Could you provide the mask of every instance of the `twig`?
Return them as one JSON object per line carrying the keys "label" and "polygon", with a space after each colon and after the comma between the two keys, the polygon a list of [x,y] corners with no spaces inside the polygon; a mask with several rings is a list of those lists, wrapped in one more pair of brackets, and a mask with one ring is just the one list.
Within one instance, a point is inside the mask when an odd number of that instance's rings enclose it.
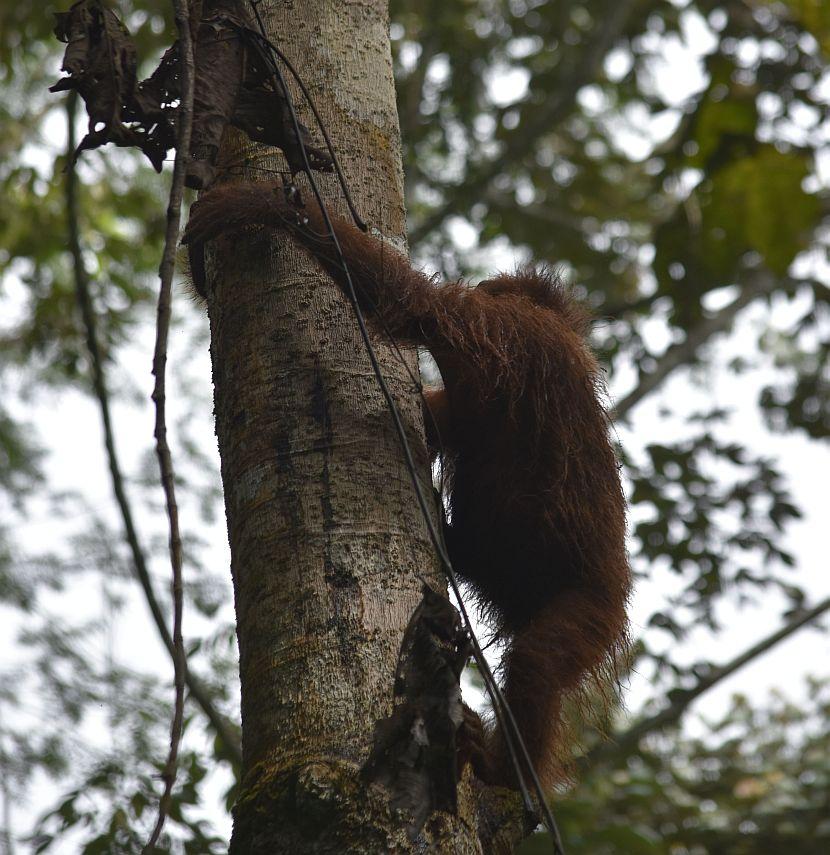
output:
{"label": "twig", "polygon": [[594,765],[611,757],[622,757],[637,747],[641,739],[650,733],[661,730],[677,722],[694,700],[712,687],[805,626],[830,610],[830,597],[826,597],[811,609],[802,612],[775,632],[749,648],[726,664],[712,669],[710,673],[700,679],[693,688],[682,692],[678,698],[662,711],[640,722],[617,736],[611,741],[589,752],[581,762],[587,765]]}
{"label": "twig", "polygon": [[[131,553],[133,570],[145,598],[158,633],[170,656],[174,658],[175,648],[148,569],[145,553],[140,542],[115,445],[104,361],[99,346],[96,317],[89,290],[89,278],[81,251],[76,167],[72,156],[76,146],[74,120],[77,104],[77,95],[73,92],[67,102],[68,136],[66,178],[66,192],[69,247],[72,258],[76,293],[84,329],[92,372],[93,389],[98,402],[112,487],[122,520],[126,540]],[[241,749],[232,725],[216,708],[205,685],[188,670],[185,679],[189,692],[201,709],[226,748],[232,762],[237,766],[241,766]]]}
{"label": "twig", "polygon": [[169,521],[174,613],[173,632],[175,679],[175,708],[171,726],[170,749],[163,777],[165,785],[160,802],[157,822],[144,852],[152,852],[162,830],[171,799],[176,775],[176,765],[183,720],[184,683],[186,663],[182,633],[182,547],[179,529],[172,458],[167,440],[165,375],[171,308],[172,280],[174,271],[185,177],[189,156],[193,114],[194,82],[194,62],[189,3],[185,0],[173,0],[179,45],[181,100],[178,112],[176,151],[167,215],[164,249],[159,271],[160,279],[156,339],[152,370],[155,377],[155,384],[152,396],[156,410],[155,430],[156,448]]}

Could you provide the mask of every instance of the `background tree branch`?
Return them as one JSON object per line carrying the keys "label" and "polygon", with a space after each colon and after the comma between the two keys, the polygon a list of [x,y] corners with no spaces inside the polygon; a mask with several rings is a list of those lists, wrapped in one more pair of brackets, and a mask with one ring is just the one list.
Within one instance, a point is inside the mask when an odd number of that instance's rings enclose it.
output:
{"label": "background tree branch", "polygon": [[783,282],[775,277],[770,271],[764,269],[751,272],[749,280],[735,300],[723,309],[702,321],[690,330],[683,341],[670,346],[659,360],[653,371],[641,374],[638,386],[618,402],[612,416],[618,420],[626,419],[632,408],[648,395],[654,391],[677,369],[692,362],[700,348],[715,334],[728,330],[739,312],[757,298],[777,290],[791,287],[795,284],[792,279]]}
{"label": "background tree branch", "polygon": [[802,611],[776,631],[752,646],[724,665],[713,668],[690,689],[675,691],[676,699],[662,711],[641,721],[588,753],[581,762],[586,766],[593,766],[611,757],[619,758],[635,750],[643,737],[677,723],[693,702],[704,693],[740,669],[830,610],[830,596],[810,609]]}

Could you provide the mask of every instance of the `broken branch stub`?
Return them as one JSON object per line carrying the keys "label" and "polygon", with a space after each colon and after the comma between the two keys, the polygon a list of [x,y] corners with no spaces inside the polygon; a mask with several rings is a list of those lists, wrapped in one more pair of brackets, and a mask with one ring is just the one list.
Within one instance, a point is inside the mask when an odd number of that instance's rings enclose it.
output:
{"label": "broken branch stub", "polygon": [[447,599],[424,584],[423,599],[413,614],[403,637],[395,679],[393,713],[376,723],[372,752],[361,772],[365,778],[384,787],[388,791],[391,807],[400,810],[409,817],[408,835],[414,841],[432,810],[455,812],[457,805],[456,783],[461,768],[458,762],[456,736],[466,718],[460,687],[460,675],[470,655],[471,645],[457,612]]}

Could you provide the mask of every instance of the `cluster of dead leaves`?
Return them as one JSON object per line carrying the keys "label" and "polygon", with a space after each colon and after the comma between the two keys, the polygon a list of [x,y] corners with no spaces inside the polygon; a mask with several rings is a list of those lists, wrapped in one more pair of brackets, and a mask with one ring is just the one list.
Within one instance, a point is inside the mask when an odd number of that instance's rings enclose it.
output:
{"label": "cluster of dead leaves", "polygon": [[[297,137],[291,105],[267,42],[253,27],[241,4],[229,0],[204,0],[199,21],[195,23],[195,82],[191,153],[186,182],[189,187],[199,190],[212,182],[222,133],[229,124],[245,132],[253,140],[283,150],[292,174],[304,170],[303,145],[314,169],[329,172],[333,162],[326,151],[311,145],[306,128],[298,123],[302,140]],[[74,154],[110,143],[140,149],[159,172],[169,150],[175,146],[180,89],[180,57],[177,41],[165,53],[158,67],[147,80],[137,81],[137,54],[127,28],[101,0],[80,0],[67,12],[57,14],[55,35],[67,44],[62,67],[67,74],[50,91],[76,90],[85,102],[89,118],[88,131]]]}

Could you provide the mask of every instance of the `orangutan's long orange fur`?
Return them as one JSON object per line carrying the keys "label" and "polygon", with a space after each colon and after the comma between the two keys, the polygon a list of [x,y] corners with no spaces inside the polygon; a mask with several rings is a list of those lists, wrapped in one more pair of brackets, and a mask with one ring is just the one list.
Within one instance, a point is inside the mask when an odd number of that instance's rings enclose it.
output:
{"label": "orangutan's long orange fur", "polygon": [[[438,284],[413,269],[402,255],[342,220],[335,220],[335,231],[366,315],[381,320],[400,343],[428,348],[441,372],[445,390],[427,393],[428,428],[437,423],[443,444],[440,449],[450,472],[447,546],[455,570],[470,584],[486,617],[506,646],[502,664],[504,691],[543,784],[549,788],[564,778],[569,750],[564,727],[563,705],[584,700],[593,686],[613,686],[617,665],[628,644],[626,606],[632,582],[625,547],[625,507],[615,455],[609,441],[607,416],[599,400],[602,387],[599,367],[586,342],[589,318],[552,273],[529,268],[487,280],[473,288],[458,282]],[[266,184],[223,184],[206,193],[193,207],[185,239],[196,253],[212,238],[250,226],[286,228],[310,248],[341,287],[347,287],[334,249],[315,207],[307,212],[305,224]],[[516,781],[500,734],[489,733],[486,759],[477,763],[479,774],[509,785]]]}

